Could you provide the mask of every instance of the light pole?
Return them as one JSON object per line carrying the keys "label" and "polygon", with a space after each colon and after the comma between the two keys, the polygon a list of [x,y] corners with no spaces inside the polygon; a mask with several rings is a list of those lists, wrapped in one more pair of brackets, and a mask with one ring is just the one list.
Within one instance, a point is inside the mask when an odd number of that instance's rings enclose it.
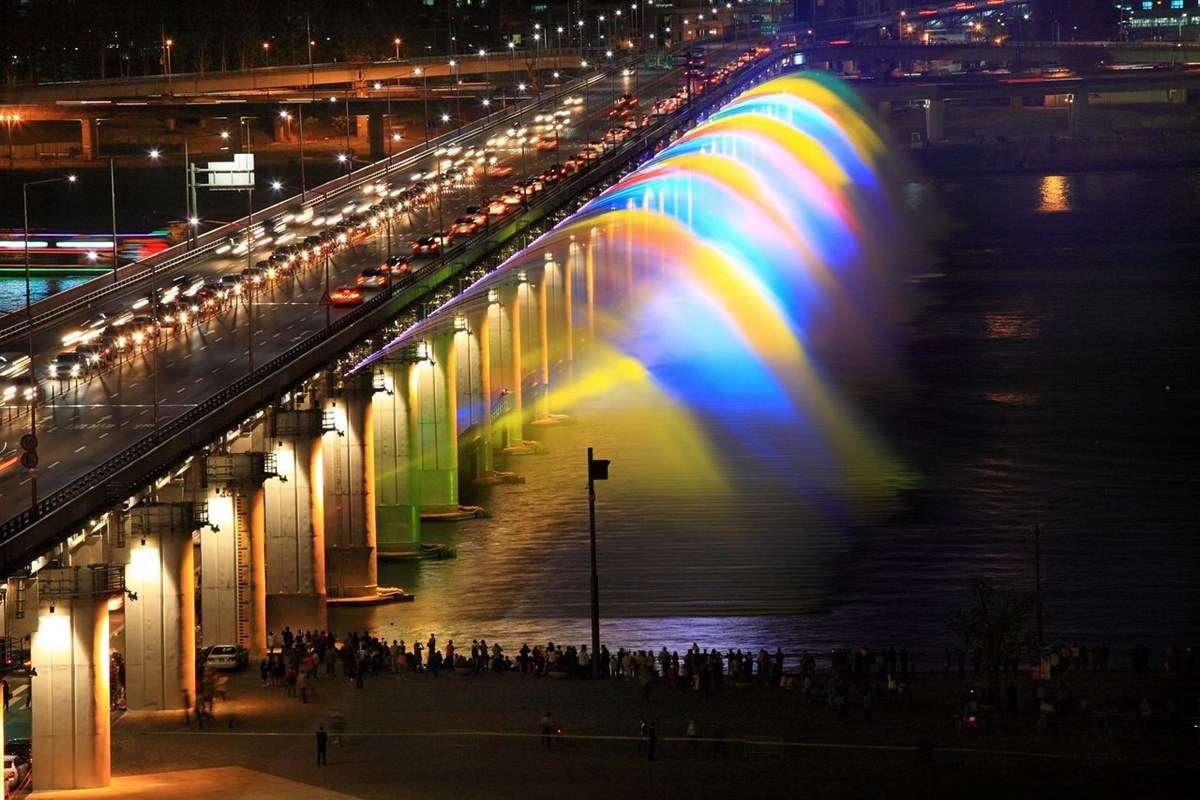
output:
{"label": "light pole", "polygon": [[595,501],[595,481],[608,479],[609,460],[593,458],[593,447],[588,447],[587,454],[589,521],[590,567],[590,599],[592,652],[592,677],[599,677],[600,661],[600,637],[598,576],[596,546]]}
{"label": "light pole", "polygon": [[[186,242],[189,250],[193,245],[193,230],[198,223],[198,211],[192,208],[192,198],[189,161],[189,145],[190,137],[184,136],[184,152],[183,156],[185,200]],[[161,157],[161,151],[157,148],[152,148],[148,154],[151,160],[157,162]]]}
{"label": "light pole", "polygon": [[64,181],[71,184],[76,182],[76,175],[68,175],[63,177],[24,182],[22,186],[24,268],[26,315],[28,329],[27,352],[29,360],[30,384],[33,390],[30,402],[30,412],[29,447],[22,448],[32,454],[31,463],[25,463],[30,475],[31,491],[30,513],[34,517],[38,516],[37,477],[37,425],[36,420],[38,393],[34,355],[34,328],[32,312],[31,285],[31,274],[29,244],[28,187]]}
{"label": "light pole", "polygon": [[[300,151],[299,160],[301,187],[301,201],[305,201],[306,191],[305,163],[305,150],[303,122],[303,105],[296,103],[299,138],[299,147]],[[290,119],[290,113],[285,109],[280,109],[279,116],[286,121]]]}
{"label": "light pole", "polygon": [[395,49],[395,60],[398,61],[400,60],[400,53],[401,37],[395,37],[393,42]]}
{"label": "light pole", "polygon": [[451,68],[455,83],[455,95],[456,115],[458,123],[458,129],[461,134],[462,123],[461,104],[461,96],[460,91],[461,85],[461,81],[459,77],[458,65],[456,59],[451,58],[448,63]]}
{"label": "light pole", "polygon": [[510,54],[510,61],[512,76],[512,81],[515,85],[516,81],[515,49],[515,43],[510,40],[507,44]]}
{"label": "light pole", "polygon": [[117,234],[116,202],[115,195],[115,172],[114,159],[109,157],[111,221],[112,245],[112,271],[113,283],[116,284],[118,279],[119,259],[118,255]]}
{"label": "light pole", "polygon": [[265,67],[270,68],[269,52],[270,53],[270,42],[263,42],[262,46],[264,53],[265,63]]}
{"label": "light pole", "polygon": [[427,75],[421,67],[415,67],[414,73],[420,75],[422,80],[423,113],[424,135],[426,150],[429,146],[430,136],[429,112],[428,103]]}
{"label": "light pole", "polygon": [[[348,86],[345,92],[345,104],[346,126],[345,132],[346,144],[346,153],[348,156],[352,154],[350,135],[350,126],[351,122],[350,115],[350,88]],[[350,176],[348,171],[347,175],[348,181]]]}

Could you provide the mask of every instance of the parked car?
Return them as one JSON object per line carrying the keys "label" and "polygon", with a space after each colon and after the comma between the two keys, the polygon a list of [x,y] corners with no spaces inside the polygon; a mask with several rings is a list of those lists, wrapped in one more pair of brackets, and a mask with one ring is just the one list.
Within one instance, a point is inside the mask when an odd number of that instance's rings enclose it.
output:
{"label": "parked car", "polygon": [[4,754],[4,778],[6,795],[22,788],[30,781],[31,765],[29,761],[20,759],[16,754]]}
{"label": "parked car", "polygon": [[238,645],[215,645],[209,652],[205,663],[208,668],[224,670],[235,670],[247,667],[249,660],[248,650]]}

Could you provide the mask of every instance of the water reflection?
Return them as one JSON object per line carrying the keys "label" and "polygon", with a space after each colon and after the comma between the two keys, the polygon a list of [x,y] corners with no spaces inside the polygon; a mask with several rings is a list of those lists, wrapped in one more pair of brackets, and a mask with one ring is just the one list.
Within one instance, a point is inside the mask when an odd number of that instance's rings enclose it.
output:
{"label": "water reflection", "polygon": [[1072,211],[1071,198],[1072,187],[1070,177],[1061,175],[1046,175],[1041,178],[1039,189],[1040,199],[1038,210],[1044,213],[1054,213]]}
{"label": "water reflection", "polygon": [[[75,275],[71,274],[57,274],[49,276],[39,275],[31,276],[29,289],[32,302],[36,302],[59,292],[69,289],[94,278],[94,274]],[[26,285],[24,275],[9,273],[0,274],[0,314],[13,312],[24,308],[26,301]]]}

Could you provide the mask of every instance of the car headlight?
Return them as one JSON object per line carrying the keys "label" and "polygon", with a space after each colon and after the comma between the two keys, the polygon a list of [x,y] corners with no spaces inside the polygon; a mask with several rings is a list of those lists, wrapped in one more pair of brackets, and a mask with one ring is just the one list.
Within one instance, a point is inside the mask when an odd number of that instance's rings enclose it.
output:
{"label": "car headlight", "polygon": [[58,369],[57,364],[51,363],[49,367],[49,372],[51,377],[57,377]]}
{"label": "car headlight", "polygon": [[77,377],[80,372],[80,368],[78,364],[74,364],[76,365],[72,365],[70,373],[72,377]]}

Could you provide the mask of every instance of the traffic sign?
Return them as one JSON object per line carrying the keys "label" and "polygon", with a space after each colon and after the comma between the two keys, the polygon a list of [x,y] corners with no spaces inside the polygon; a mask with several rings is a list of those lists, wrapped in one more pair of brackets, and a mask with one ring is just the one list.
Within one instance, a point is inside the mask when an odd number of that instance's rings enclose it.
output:
{"label": "traffic sign", "polygon": [[31,470],[36,468],[38,464],[38,454],[34,451],[26,451],[21,455],[20,462],[25,469]]}
{"label": "traffic sign", "polygon": [[27,433],[22,436],[20,440],[20,445],[23,450],[30,451],[35,450],[38,445],[38,440],[35,434]]}

